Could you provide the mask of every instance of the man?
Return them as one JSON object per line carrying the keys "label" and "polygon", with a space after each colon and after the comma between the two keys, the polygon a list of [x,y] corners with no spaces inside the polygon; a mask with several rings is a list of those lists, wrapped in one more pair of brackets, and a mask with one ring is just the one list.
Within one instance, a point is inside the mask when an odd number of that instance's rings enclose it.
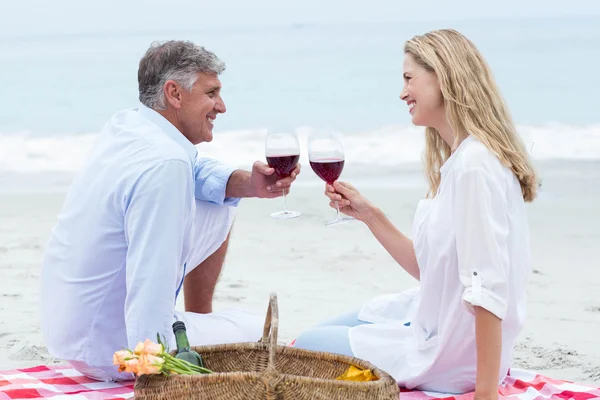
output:
{"label": "man", "polygon": [[[123,348],[133,348],[137,342],[164,335],[172,349],[175,343],[171,327],[176,319],[186,322],[190,343],[197,345],[258,340],[262,332],[262,318],[240,311],[212,313],[212,296],[223,262],[235,208],[241,197],[275,198],[289,187],[299,172],[299,166],[289,178],[277,181],[273,169],[257,161],[250,172],[234,170],[213,160],[198,159],[195,144],[212,141],[213,124],[217,115],[226,111],[218,76],[224,69],[224,64],[212,53],[189,42],[171,41],[151,46],[140,62],[138,74],[140,109],[119,111],[105,125],[83,168],[72,184],[46,250],[41,273],[41,327],[50,353],[69,362],[82,373],[99,380],[131,379],[131,374],[119,373],[112,363],[112,353]],[[173,307],[183,286],[186,312],[177,313]]]}

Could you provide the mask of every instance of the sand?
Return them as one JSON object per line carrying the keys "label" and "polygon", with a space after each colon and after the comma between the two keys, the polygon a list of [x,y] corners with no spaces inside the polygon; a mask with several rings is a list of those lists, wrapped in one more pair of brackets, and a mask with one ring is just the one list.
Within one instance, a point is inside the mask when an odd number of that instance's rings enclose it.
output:
{"label": "sand", "polygon": [[[323,188],[306,168],[289,198],[289,206],[304,213],[299,219],[283,221],[270,219],[268,214],[281,208],[282,200],[244,200],[239,209],[223,274],[216,290],[215,309],[244,308],[264,314],[270,292],[278,293],[280,312],[280,342],[287,342],[299,332],[328,317],[359,307],[362,302],[379,294],[399,291],[413,286],[417,283],[397,265],[362,224],[357,222],[326,228],[323,223],[335,215],[322,194]],[[528,207],[535,269],[528,286],[528,320],[514,355],[514,366],[534,370],[556,378],[600,384],[600,172],[600,163],[546,163],[538,165],[545,183],[538,200]],[[0,175],[0,370],[59,362],[47,353],[41,336],[37,314],[40,260],[51,229],[63,201],[68,175]],[[400,229],[408,233],[416,203],[424,191],[419,174],[412,168],[408,172],[374,180],[363,176],[351,181],[389,216]]]}

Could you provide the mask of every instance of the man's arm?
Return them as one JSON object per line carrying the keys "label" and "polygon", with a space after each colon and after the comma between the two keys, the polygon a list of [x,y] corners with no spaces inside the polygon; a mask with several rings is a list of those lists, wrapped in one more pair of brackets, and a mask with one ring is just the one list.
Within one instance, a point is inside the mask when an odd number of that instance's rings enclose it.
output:
{"label": "man's arm", "polygon": [[235,206],[239,203],[239,199],[247,196],[237,196],[233,195],[227,191],[230,179],[234,176],[238,176],[245,171],[241,171],[213,159],[205,158],[199,158],[196,162],[194,169],[195,175],[195,198],[199,200],[205,201],[221,205],[226,205]]}
{"label": "man's arm", "polygon": [[256,161],[253,165],[251,172],[241,170],[237,170],[232,173],[227,184],[226,192],[228,197],[247,198],[245,197],[268,198],[276,198],[283,196],[283,190],[287,194],[290,190],[291,185],[295,180],[301,169],[300,163],[298,164],[288,177],[281,179],[275,174],[275,170],[262,162]]}
{"label": "man's arm", "polygon": [[190,214],[193,189],[189,165],[183,161],[173,160],[163,163],[145,172],[133,186],[125,207],[125,232],[127,244],[126,267],[126,279],[127,293],[125,303],[125,321],[129,348],[133,348],[137,342],[147,339],[156,340],[157,333],[169,337],[174,318],[175,293],[179,284],[178,279],[183,267],[182,252],[184,244],[186,228],[190,222]]}
{"label": "man's arm", "polygon": [[252,172],[233,168],[213,159],[205,158],[199,158],[196,163],[195,170],[195,195],[196,199],[222,205],[236,206],[241,198],[255,197],[260,198],[276,198],[283,195],[283,190],[289,193],[290,187],[301,169],[299,163],[288,178],[278,179],[274,169],[259,161],[253,163]]}

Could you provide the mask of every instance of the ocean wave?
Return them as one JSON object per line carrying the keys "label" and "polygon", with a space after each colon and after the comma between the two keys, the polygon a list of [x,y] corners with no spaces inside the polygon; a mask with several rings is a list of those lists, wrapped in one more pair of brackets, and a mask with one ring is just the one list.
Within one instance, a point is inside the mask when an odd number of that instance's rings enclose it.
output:
{"label": "ocean wave", "polygon": [[[0,172],[18,172],[25,173],[48,172],[75,172],[80,168],[98,137],[96,133],[46,136],[24,132],[0,133]],[[345,150],[347,169],[357,171],[386,169],[396,166],[419,163],[424,146],[423,128],[413,127],[389,127],[347,134],[340,132]],[[572,126],[561,124],[549,124],[542,126],[519,126],[518,130],[535,160],[600,160],[600,125]],[[212,142],[198,145],[199,155],[218,159],[235,167],[247,168],[256,160],[264,160],[264,138],[267,132],[261,128],[223,132],[216,131]],[[301,127],[296,129],[301,145],[301,162],[308,166],[306,142],[309,135],[317,129]]]}

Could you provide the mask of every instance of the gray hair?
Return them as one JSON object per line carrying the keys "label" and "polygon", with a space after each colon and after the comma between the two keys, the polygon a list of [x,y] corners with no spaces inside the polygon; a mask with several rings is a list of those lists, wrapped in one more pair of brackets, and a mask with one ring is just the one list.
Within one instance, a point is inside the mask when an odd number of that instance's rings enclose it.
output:
{"label": "gray hair", "polygon": [[187,91],[191,91],[200,73],[214,73],[218,75],[225,70],[225,64],[213,53],[189,41],[169,41],[162,43],[154,42],[147,51],[140,61],[138,72],[139,98],[140,102],[150,108],[158,110],[165,110],[167,106],[163,88],[168,79],[175,81]]}

